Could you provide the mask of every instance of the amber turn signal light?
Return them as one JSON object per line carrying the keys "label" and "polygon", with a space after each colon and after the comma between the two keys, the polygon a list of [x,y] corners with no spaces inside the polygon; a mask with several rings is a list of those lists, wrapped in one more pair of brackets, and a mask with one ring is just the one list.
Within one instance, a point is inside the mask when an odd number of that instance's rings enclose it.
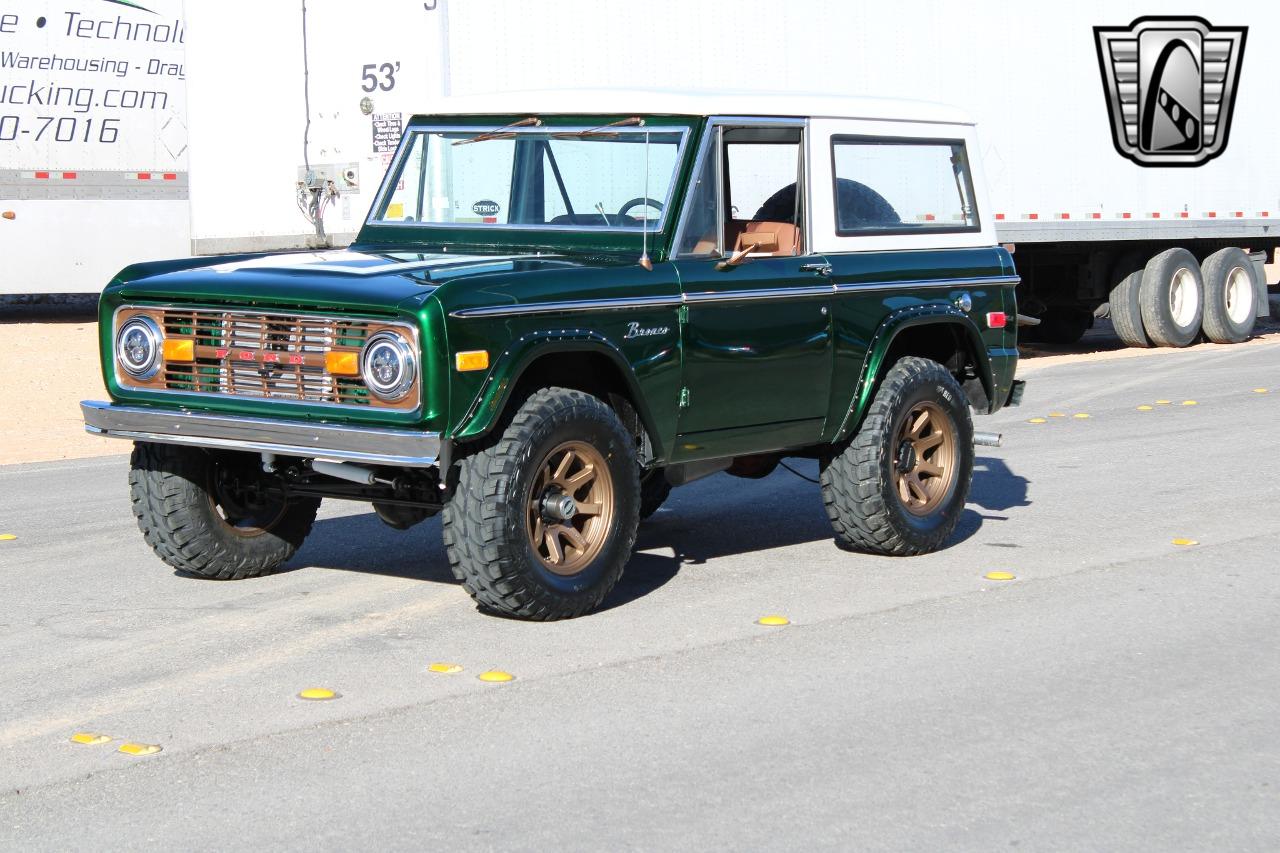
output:
{"label": "amber turn signal light", "polygon": [[462,372],[474,371],[487,369],[489,366],[489,356],[488,351],[467,351],[455,353],[455,366],[457,371]]}
{"label": "amber turn signal light", "polygon": [[359,354],[355,352],[328,352],[325,356],[326,369],[328,373],[338,375],[357,375],[359,371]]}
{"label": "amber turn signal light", "polygon": [[13,211],[4,211],[2,215],[3,219],[8,220],[16,220],[16,213]]}
{"label": "amber turn signal light", "polygon": [[163,354],[165,362],[194,362],[194,340],[188,339],[166,339],[163,343]]}

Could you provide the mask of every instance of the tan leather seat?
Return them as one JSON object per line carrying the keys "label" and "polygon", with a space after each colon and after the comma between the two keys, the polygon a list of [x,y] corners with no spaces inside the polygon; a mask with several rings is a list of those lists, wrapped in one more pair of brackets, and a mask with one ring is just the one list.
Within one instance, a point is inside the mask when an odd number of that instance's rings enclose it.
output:
{"label": "tan leather seat", "polygon": [[789,223],[770,221],[759,221],[753,220],[745,222],[742,230],[737,236],[734,244],[736,252],[749,248],[752,255],[769,256],[795,256],[800,254],[800,231],[796,226]]}

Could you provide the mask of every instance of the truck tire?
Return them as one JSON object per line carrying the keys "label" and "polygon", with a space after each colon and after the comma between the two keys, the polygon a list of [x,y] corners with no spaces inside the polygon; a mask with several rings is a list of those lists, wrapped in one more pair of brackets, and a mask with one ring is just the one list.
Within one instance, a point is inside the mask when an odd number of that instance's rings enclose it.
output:
{"label": "truck tire", "polygon": [[665,468],[655,468],[641,474],[640,481],[640,500],[639,519],[644,520],[652,516],[663,505],[670,494],[672,487],[665,477]]}
{"label": "truck tire", "polygon": [[1139,298],[1144,329],[1152,342],[1157,346],[1184,347],[1192,343],[1200,333],[1204,307],[1204,290],[1200,266],[1191,253],[1185,249],[1172,248],[1158,254],[1149,261],[1144,269]]}
{"label": "truck tire", "polygon": [[1140,300],[1140,294],[1144,271],[1138,270],[1124,277],[1111,291],[1109,299],[1111,321],[1117,335],[1127,346],[1148,348],[1152,345],[1143,325]]}
{"label": "truck tire", "polygon": [[147,543],[160,558],[179,571],[211,579],[230,580],[257,577],[271,572],[292,558],[312,528],[321,500],[314,498],[288,500],[271,495],[255,454],[218,453],[196,448],[137,442],[131,455],[129,482],[134,515]]}
{"label": "truck tire", "polygon": [[443,511],[443,535],[452,571],[484,611],[523,619],[543,621],[575,617],[597,608],[622,575],[636,537],[640,504],[640,481],[634,439],[613,410],[598,398],[578,390],[544,387],[526,399],[496,442],[462,457],[456,490]]}
{"label": "truck tire", "polygon": [[971,482],[973,465],[973,431],[969,408],[959,382],[941,365],[928,359],[909,357],[899,360],[888,372],[859,430],[847,444],[821,462],[820,480],[825,507],[840,545],[855,551],[894,556],[916,555],[938,550],[952,533],[964,509]]}
{"label": "truck tire", "polygon": [[1256,320],[1257,302],[1256,271],[1247,253],[1240,249],[1232,247],[1223,249],[1209,256],[1201,265],[1204,293],[1203,331],[1210,340],[1217,343],[1238,343],[1250,338]]}

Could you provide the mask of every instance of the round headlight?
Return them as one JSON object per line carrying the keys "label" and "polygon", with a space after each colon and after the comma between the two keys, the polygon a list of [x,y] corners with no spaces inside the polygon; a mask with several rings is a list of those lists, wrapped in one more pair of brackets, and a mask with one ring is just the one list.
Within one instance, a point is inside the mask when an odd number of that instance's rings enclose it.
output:
{"label": "round headlight", "polygon": [[130,376],[140,379],[149,379],[159,371],[161,363],[161,345],[163,334],[155,321],[146,316],[137,316],[124,323],[117,334],[116,345],[116,354],[118,363]]}
{"label": "round headlight", "polygon": [[370,391],[380,398],[390,401],[398,400],[404,397],[412,387],[416,376],[416,362],[413,349],[405,338],[394,332],[384,331],[371,336],[361,354],[361,375]]}

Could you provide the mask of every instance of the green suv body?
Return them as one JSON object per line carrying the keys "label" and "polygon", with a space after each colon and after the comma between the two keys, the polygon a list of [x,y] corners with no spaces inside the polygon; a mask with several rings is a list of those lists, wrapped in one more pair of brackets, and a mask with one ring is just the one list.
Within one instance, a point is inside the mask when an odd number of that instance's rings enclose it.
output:
{"label": "green suv body", "polygon": [[962,511],[972,471],[972,411],[985,415],[1017,400],[1015,276],[1009,252],[995,243],[969,121],[946,107],[876,100],[601,93],[526,99],[526,111],[483,100],[455,114],[413,118],[357,241],[346,250],[182,260],[129,266],[103,292],[100,320],[104,378],[112,401],[83,403],[88,430],[136,441],[131,482],[139,524],[159,555],[182,570],[215,578],[267,573],[294,554],[324,497],[371,501],[382,520],[401,529],[441,511],[452,568],[485,609],[533,619],[574,616],[596,607],[623,572],[640,518],[656,511],[671,487],[717,472],[763,477],[786,455],[819,458],[824,499],[840,542],[870,552],[908,554],[940,548]]}

